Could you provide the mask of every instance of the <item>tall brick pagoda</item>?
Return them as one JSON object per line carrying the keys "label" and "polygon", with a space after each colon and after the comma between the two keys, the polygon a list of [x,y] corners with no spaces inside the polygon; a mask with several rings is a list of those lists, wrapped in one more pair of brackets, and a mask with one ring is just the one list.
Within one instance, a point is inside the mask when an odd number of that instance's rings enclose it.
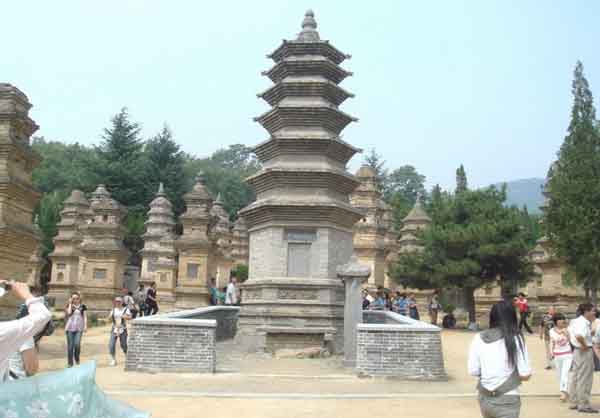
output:
{"label": "tall brick pagoda", "polygon": [[[33,224],[33,211],[40,198],[39,192],[35,190],[32,181],[32,171],[41,162],[41,157],[31,148],[30,137],[38,129],[38,125],[29,117],[29,111],[32,106],[24,93],[10,84],[0,82],[0,272],[4,278],[10,278],[35,284],[39,281],[39,261],[37,255],[39,250],[40,236],[39,230]],[[5,297],[0,303],[13,308],[17,302],[11,297]]]}
{"label": "tall brick pagoda", "polygon": [[346,171],[346,163],[359,150],[341,140],[340,133],[354,118],[339,110],[338,106],[352,95],[337,85],[350,74],[339,66],[349,56],[341,52],[327,41],[320,40],[313,12],[308,10],[302,23],[302,30],[295,40],[286,40],[269,56],[276,64],[264,73],[275,84],[259,96],[271,106],[270,110],[255,119],[269,132],[270,138],[253,149],[264,166],[261,171],[247,180],[258,196],[256,201],[240,211],[248,226],[250,246],[249,277],[243,287],[242,306],[239,323],[242,340],[252,349],[272,351],[282,347],[314,345],[330,341],[336,351],[341,351],[343,335],[343,287],[336,275],[336,267],[349,261],[352,254],[353,226],[364,214],[349,204],[349,195],[360,183]]}

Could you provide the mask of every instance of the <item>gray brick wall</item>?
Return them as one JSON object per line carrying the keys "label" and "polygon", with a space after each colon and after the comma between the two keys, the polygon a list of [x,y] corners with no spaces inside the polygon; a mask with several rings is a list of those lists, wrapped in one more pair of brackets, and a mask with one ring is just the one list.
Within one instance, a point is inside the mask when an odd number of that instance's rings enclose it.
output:
{"label": "gray brick wall", "polygon": [[356,369],[359,374],[371,376],[387,376],[408,379],[435,380],[446,380],[447,376],[444,367],[440,328],[388,312],[382,312],[375,314],[365,314],[365,318],[369,323],[357,325],[357,350]]}
{"label": "gray brick wall", "polygon": [[166,372],[179,372],[214,373],[216,366],[215,341],[216,320],[198,320],[158,319],[142,321],[134,320],[130,332],[128,342],[128,351],[125,366],[125,371]]}

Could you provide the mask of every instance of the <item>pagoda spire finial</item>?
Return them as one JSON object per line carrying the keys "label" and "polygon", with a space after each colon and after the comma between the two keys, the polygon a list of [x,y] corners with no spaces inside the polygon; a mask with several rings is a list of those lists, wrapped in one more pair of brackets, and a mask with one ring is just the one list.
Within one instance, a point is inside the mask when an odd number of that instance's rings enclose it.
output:
{"label": "pagoda spire finial", "polygon": [[319,35],[316,29],[317,27],[317,23],[314,17],[314,12],[310,9],[308,9],[305,14],[304,18],[302,22],[302,31],[298,34],[297,41],[319,41]]}
{"label": "pagoda spire finial", "polygon": [[164,196],[165,194],[163,181],[159,183],[159,188],[157,194],[157,196]]}

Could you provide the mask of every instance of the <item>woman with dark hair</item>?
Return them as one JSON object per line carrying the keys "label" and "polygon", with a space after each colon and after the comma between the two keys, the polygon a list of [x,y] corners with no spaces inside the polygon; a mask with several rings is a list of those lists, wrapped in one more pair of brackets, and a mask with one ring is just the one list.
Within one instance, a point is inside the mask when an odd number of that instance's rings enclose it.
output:
{"label": "woman with dark hair", "polygon": [[493,306],[490,313],[490,329],[477,334],[474,338],[470,348],[468,363],[469,374],[479,378],[478,386],[480,410],[484,418],[519,418],[521,404],[518,388],[522,382],[529,379],[532,372],[524,339],[519,329],[516,313],[511,301],[502,301]]}
{"label": "woman with dark hair", "polygon": [[147,292],[145,304],[146,304],[146,316],[153,315],[157,313],[159,309],[158,305],[156,289],[156,283],[152,282]]}
{"label": "woman with dark hair", "polygon": [[569,373],[572,363],[572,349],[569,340],[569,333],[567,327],[567,322],[566,318],[563,314],[559,313],[553,316],[554,327],[549,330],[549,337],[551,348],[552,357],[558,374],[559,380],[560,399],[562,402],[566,402],[568,395],[568,383]]}

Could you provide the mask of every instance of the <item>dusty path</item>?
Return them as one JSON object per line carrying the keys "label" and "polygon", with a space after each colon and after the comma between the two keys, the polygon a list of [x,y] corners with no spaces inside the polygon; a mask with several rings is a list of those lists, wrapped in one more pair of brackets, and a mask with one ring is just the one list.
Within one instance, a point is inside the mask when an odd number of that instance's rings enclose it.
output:
{"label": "dusty path", "polygon": [[[444,332],[442,336],[446,367],[450,380],[446,382],[411,382],[383,379],[360,379],[350,371],[341,367],[341,359],[337,357],[323,360],[305,359],[275,359],[256,356],[237,356],[234,361],[219,362],[228,366],[220,368],[236,371],[211,375],[195,374],[148,374],[123,372],[123,355],[117,367],[108,367],[108,328],[93,328],[84,338],[81,361],[94,360],[98,363],[97,383],[113,396],[153,413],[153,417],[194,417],[205,415],[215,418],[236,416],[247,417],[340,417],[349,418],[369,416],[446,417],[479,417],[474,390],[474,380],[466,374],[466,352],[473,334],[459,331]],[[534,378],[523,386],[523,417],[542,417],[547,418],[577,416],[557,400],[557,380],[554,371],[543,370],[543,346],[538,337],[527,337],[527,343],[534,366]],[[46,370],[61,369],[65,364],[66,341],[61,332],[44,340],[41,349],[42,367]],[[600,393],[600,374],[596,374],[594,387]]]}

